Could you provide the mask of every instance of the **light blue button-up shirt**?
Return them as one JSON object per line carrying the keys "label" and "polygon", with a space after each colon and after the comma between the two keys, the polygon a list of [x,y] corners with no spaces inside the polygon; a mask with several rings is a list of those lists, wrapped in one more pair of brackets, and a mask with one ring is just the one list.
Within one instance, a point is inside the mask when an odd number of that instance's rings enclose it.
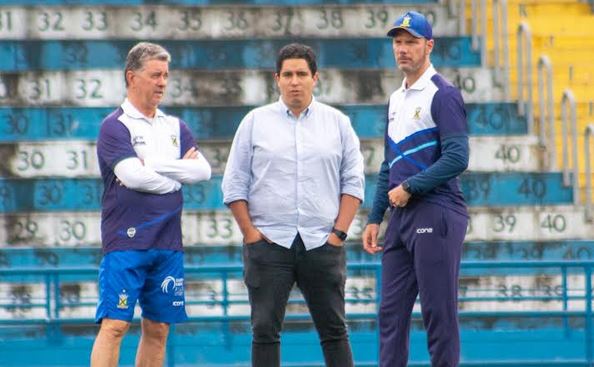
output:
{"label": "light blue button-up shirt", "polygon": [[222,183],[225,204],[240,200],[247,200],[252,222],[267,238],[289,249],[296,235],[300,234],[307,250],[321,246],[326,242],[338,214],[341,194],[347,194],[363,200],[364,194],[364,167],[359,142],[348,117],[336,109],[314,100],[297,119],[280,98],[279,101],[250,111],[241,122],[234,137]]}

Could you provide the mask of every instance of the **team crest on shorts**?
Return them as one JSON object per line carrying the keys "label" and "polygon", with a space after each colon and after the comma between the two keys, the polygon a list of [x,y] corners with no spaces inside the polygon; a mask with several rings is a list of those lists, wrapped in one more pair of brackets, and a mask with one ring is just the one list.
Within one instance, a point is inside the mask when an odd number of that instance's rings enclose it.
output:
{"label": "team crest on shorts", "polygon": [[123,290],[123,292],[118,295],[119,299],[118,300],[117,308],[122,309],[128,309],[129,305],[128,304],[128,296],[125,292],[125,290]]}

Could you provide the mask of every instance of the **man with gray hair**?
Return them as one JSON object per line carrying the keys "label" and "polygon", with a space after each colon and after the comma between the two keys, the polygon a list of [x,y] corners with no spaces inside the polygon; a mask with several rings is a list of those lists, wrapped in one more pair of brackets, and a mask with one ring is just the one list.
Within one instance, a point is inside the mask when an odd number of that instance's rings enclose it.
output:
{"label": "man with gray hair", "polygon": [[120,107],[107,116],[102,123],[97,144],[97,154],[104,186],[101,222],[103,257],[99,271],[99,299],[95,321],[101,324],[91,355],[91,367],[117,367],[121,342],[131,323],[137,300],[142,310],[142,333],[136,357],[136,366],[162,366],[170,323],[182,322],[187,318],[185,310],[181,217],[183,202],[181,185],[210,179],[211,171],[209,164],[198,151],[190,130],[184,122],[159,110],[158,106],[163,99],[169,74],[170,53],[157,44],[143,42],[134,46],[128,53],[125,71],[127,97]]}

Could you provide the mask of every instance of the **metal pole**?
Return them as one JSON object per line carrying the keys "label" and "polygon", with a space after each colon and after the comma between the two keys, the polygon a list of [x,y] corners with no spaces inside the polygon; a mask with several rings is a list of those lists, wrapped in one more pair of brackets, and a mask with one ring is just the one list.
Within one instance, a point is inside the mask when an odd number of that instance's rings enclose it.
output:
{"label": "metal pole", "polygon": [[[517,64],[518,72],[518,111],[521,116],[525,116],[527,120],[529,134],[533,134],[534,130],[533,115],[533,110],[532,105],[533,101],[532,90],[532,60],[531,51],[532,47],[531,38],[531,32],[527,23],[523,22],[518,26],[517,39],[518,60]],[[524,99],[524,88],[526,88],[527,100]],[[524,68],[524,51],[526,54],[526,65]],[[524,87],[524,72],[525,70],[526,85]]]}
{"label": "metal pole", "polygon": [[499,84],[501,83],[501,75],[500,70],[501,72],[500,55],[500,42],[501,38],[500,31],[500,25],[499,20],[500,16],[499,11],[498,0],[493,0],[493,24],[494,46],[494,53],[493,51],[494,60],[493,64],[496,72],[496,79]]}
{"label": "metal pole", "polygon": [[592,171],[590,154],[591,150],[590,151],[591,138],[594,133],[594,123],[592,123],[587,126],[585,130],[584,141],[585,163],[586,184],[585,197],[586,217],[586,221],[590,223],[594,221],[593,208],[594,205],[592,199]]}
{"label": "metal pole", "polygon": [[46,319],[49,320],[53,319],[52,310],[52,294],[53,282],[49,279],[53,278],[51,274],[47,273],[49,274],[45,274],[45,283],[46,295],[45,299]]}
{"label": "metal pole", "polygon": [[459,34],[461,35],[465,35],[466,33],[466,1],[464,0],[459,0],[459,16],[462,21],[459,24]]}
{"label": "metal pole", "polygon": [[[562,276],[562,308],[564,312],[568,311],[568,286],[567,275],[568,277],[567,267],[563,266],[562,268],[561,266]],[[569,318],[566,316],[563,317],[564,330],[566,335],[569,335],[570,331]]]}
{"label": "metal pole", "polygon": [[588,265],[584,265],[585,269],[586,282],[585,293],[586,308],[585,323],[586,355],[587,365],[592,366],[592,305],[592,268]]}
{"label": "metal pole", "polygon": [[476,51],[479,47],[478,32],[478,23],[479,19],[478,14],[478,6],[477,1],[479,0],[471,0],[471,27],[472,45],[472,49]]}
{"label": "metal pole", "polygon": [[508,26],[507,9],[507,0],[500,0],[501,8],[501,17],[502,23],[501,23],[503,46],[503,62],[504,92],[508,99],[509,98],[510,90],[509,74],[510,74],[509,48]]}
{"label": "metal pole", "polygon": [[486,46],[487,32],[487,4],[486,0],[481,0],[481,19],[482,23],[481,28],[481,65],[485,68],[487,65],[487,50]]}
{"label": "metal pole", "polygon": [[[544,55],[539,58],[538,65],[538,88],[539,122],[539,143],[542,147],[546,147],[549,153],[549,167],[552,171],[556,168],[557,152],[555,138],[554,113],[552,66],[550,59]],[[547,127],[548,129],[548,137],[547,134]],[[546,87],[545,85],[546,78]]]}
{"label": "metal pole", "polygon": [[[568,186],[572,183],[570,179],[569,170],[569,158],[568,123],[572,123],[573,126],[572,137],[575,140],[571,143],[575,146],[573,158],[577,159],[577,130],[576,126],[577,121],[575,116],[576,112],[576,106],[575,99],[571,90],[567,88],[563,93],[561,104],[561,123],[562,131],[563,177],[563,182],[564,186]],[[574,197],[574,203],[578,199]],[[576,179],[574,178],[573,183],[575,184]],[[577,166],[574,161],[574,165]]]}

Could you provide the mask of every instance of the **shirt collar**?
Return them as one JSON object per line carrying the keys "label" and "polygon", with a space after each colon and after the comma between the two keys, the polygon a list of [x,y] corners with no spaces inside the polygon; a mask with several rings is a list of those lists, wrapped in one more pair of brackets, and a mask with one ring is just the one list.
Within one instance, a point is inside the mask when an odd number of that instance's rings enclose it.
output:
{"label": "shirt collar", "polygon": [[[312,95],[312,99],[310,103],[306,109],[302,112],[302,115],[307,116],[305,117],[309,116],[312,111],[315,110],[315,106],[316,100],[315,96]],[[294,117],[288,106],[286,105],[280,96],[278,101],[283,112],[288,116]]]}
{"label": "shirt collar", "polygon": [[432,77],[437,73],[433,65],[431,63],[429,66],[417,81],[412,85],[407,88],[406,87],[406,78],[403,79],[401,88],[404,91],[408,89],[417,90],[422,90],[428,85],[431,80]]}
{"label": "shirt collar", "polygon": [[124,102],[120,105],[125,114],[133,118],[138,119],[143,119],[151,123],[154,119],[166,116],[164,112],[157,108],[154,118],[150,118],[146,116],[142,113],[126,98]]}

